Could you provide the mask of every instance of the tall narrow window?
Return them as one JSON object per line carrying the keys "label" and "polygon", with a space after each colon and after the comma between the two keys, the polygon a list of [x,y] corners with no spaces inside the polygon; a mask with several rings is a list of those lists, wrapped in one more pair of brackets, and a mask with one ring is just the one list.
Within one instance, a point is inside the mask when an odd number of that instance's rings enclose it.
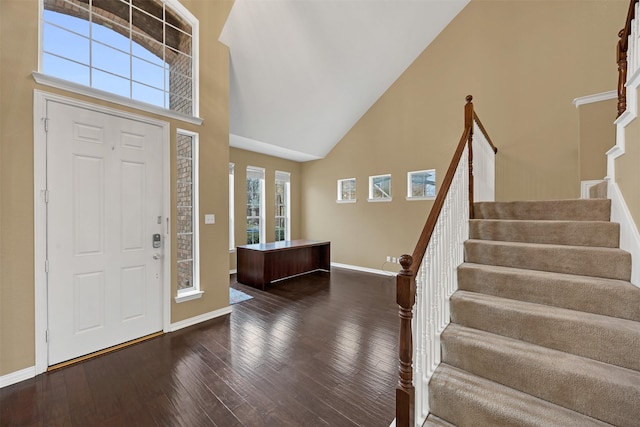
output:
{"label": "tall narrow window", "polygon": [[275,193],[276,197],[275,204],[275,241],[290,240],[290,173],[286,172],[276,171],[275,176]]}
{"label": "tall narrow window", "polygon": [[247,222],[246,226],[247,240],[247,244],[261,243],[265,241],[264,195],[265,189],[264,178],[265,180],[265,172],[263,168],[248,166],[247,169],[246,186],[247,190]]}
{"label": "tall narrow window", "polygon": [[188,115],[197,115],[197,77],[196,58],[198,39],[198,20],[176,0],[43,0],[42,25],[41,73]]}
{"label": "tall narrow window", "polygon": [[229,163],[229,250],[235,250],[235,225],[234,227],[235,219],[234,217],[235,213],[234,202],[235,198],[234,191],[235,191],[234,178],[234,163]]}
{"label": "tall narrow window", "polygon": [[390,173],[385,175],[371,176],[369,178],[369,201],[392,201],[391,190],[391,177]]}
{"label": "tall narrow window", "polygon": [[177,277],[178,301],[194,298],[200,295],[199,287],[198,226],[199,221],[198,210],[198,135],[189,131],[178,129],[176,136],[176,193],[177,215],[176,221],[177,235]]}

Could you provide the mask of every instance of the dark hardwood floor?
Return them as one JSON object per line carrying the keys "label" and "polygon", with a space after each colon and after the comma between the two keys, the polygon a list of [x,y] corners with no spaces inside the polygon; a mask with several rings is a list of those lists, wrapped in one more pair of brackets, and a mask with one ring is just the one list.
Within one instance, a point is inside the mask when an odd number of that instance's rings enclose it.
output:
{"label": "dark hardwood floor", "polygon": [[237,283],[232,275],[231,286],[251,295],[253,299],[234,305],[232,314],[153,339],[0,389],[0,426],[282,426],[388,426],[394,417],[395,386],[397,379],[397,344],[398,324],[394,278],[334,268],[331,273],[317,272],[273,284],[264,292]]}

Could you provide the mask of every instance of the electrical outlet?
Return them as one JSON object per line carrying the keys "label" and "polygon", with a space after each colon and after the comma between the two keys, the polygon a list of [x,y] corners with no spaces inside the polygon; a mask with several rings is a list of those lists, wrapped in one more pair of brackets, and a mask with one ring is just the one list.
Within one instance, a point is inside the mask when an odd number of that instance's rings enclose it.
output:
{"label": "electrical outlet", "polygon": [[386,257],[386,262],[391,262],[391,257],[389,256]]}
{"label": "electrical outlet", "polygon": [[396,257],[392,257],[392,263],[397,263],[397,258]]}

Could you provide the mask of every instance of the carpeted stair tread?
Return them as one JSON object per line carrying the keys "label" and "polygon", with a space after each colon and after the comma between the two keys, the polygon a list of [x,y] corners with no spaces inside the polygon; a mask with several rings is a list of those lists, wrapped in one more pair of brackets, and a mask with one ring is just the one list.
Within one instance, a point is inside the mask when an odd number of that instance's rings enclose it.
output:
{"label": "carpeted stair tread", "polygon": [[569,427],[594,427],[610,426],[608,424],[584,415],[510,388],[442,363],[436,370],[429,384],[429,400],[431,412],[437,416],[458,427],[475,426]]}
{"label": "carpeted stair tread", "polygon": [[460,290],[482,293],[499,297],[519,300],[625,319],[640,321],[640,289],[627,281],[523,269],[467,263],[463,263],[458,268],[458,286]]}
{"label": "carpeted stair tread", "polygon": [[619,244],[619,224],[606,221],[564,221],[542,220],[536,221],[526,220],[471,219],[469,239],[536,243],[581,246],[589,246],[617,248]]}
{"label": "carpeted stair tread", "polygon": [[619,426],[637,426],[640,415],[640,372],[634,371],[566,353],[454,324],[450,324],[441,337],[443,362],[468,372],[594,418]]}
{"label": "carpeted stair tread", "polygon": [[607,199],[571,199],[567,200],[531,201],[496,202],[474,202],[474,219],[508,219],[531,220],[562,220],[585,221],[609,221],[611,201]]}
{"label": "carpeted stair tread", "polygon": [[640,372],[640,322],[548,306],[465,291],[456,291],[451,298],[451,321],[461,325],[516,339],[630,369]]}
{"label": "carpeted stair tread", "polygon": [[464,243],[465,261],[471,263],[519,268],[607,278],[630,281],[631,271],[631,257],[628,252],[615,248],[597,248],[591,247],[496,241],[476,240],[469,239]]}
{"label": "carpeted stair tread", "polygon": [[456,426],[434,415],[430,414],[424,422],[422,427],[456,427]]}

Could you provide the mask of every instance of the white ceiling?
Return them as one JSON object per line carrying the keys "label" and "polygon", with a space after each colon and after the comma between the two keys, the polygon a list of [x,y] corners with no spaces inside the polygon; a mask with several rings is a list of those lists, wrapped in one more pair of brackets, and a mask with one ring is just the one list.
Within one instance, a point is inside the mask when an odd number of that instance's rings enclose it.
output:
{"label": "white ceiling", "polygon": [[469,0],[236,0],[219,39],[230,48],[230,146],[299,161],[307,161],[324,157],[454,17],[462,10]]}

